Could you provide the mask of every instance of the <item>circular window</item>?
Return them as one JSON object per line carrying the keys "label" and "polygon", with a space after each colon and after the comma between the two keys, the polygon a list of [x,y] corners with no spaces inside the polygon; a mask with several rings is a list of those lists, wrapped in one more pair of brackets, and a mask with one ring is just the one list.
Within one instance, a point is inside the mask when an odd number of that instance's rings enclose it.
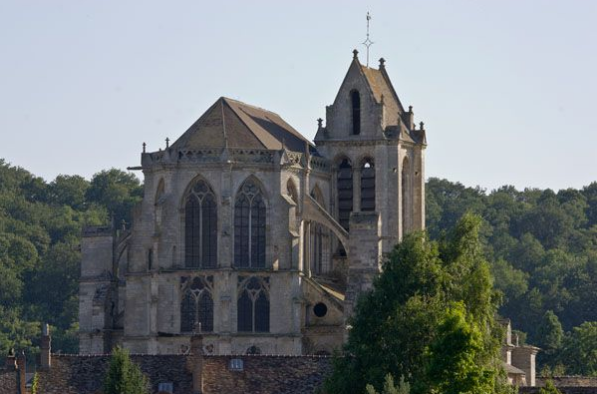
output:
{"label": "circular window", "polygon": [[324,317],[327,313],[327,306],[323,303],[317,303],[314,307],[313,309],[314,313],[317,317]]}

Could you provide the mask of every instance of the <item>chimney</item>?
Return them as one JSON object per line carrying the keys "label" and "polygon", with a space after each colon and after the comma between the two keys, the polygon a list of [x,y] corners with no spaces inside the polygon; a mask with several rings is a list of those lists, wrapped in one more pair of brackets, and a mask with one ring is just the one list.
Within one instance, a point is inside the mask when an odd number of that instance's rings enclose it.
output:
{"label": "chimney", "polygon": [[51,341],[50,330],[49,326],[46,322],[42,327],[42,332],[40,350],[40,369],[49,369],[51,366]]}
{"label": "chimney", "polygon": [[17,360],[17,364],[18,386],[18,393],[22,394],[26,394],[26,360],[25,356],[24,351],[18,355]]}
{"label": "chimney", "polygon": [[16,368],[16,359],[14,349],[10,349],[10,350],[5,360],[5,369],[9,371],[14,371]]}
{"label": "chimney", "polygon": [[191,349],[190,349],[192,361],[193,389],[194,394],[203,394],[203,382],[202,378],[203,368],[203,336],[201,330],[201,323],[196,323],[191,339]]}

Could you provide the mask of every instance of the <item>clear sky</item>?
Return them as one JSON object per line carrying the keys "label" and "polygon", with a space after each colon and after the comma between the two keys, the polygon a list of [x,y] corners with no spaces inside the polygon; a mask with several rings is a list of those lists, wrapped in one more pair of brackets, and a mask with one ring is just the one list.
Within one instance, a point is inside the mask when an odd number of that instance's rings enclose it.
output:
{"label": "clear sky", "polygon": [[139,165],[142,141],[153,151],[164,146],[166,136],[174,140],[220,96],[226,96],[275,111],[306,136],[314,137],[317,117],[325,117],[325,106],[331,104],[350,63],[353,48],[358,48],[364,62],[365,13],[372,11],[372,65],[382,56],[402,103],[414,106],[416,121],[425,121],[428,136],[427,175],[492,189],[507,184],[523,187],[577,188],[597,180],[597,1],[506,0],[342,1],[217,1],[0,0],[0,156],[51,181],[57,174],[79,174],[89,177],[98,170]]}

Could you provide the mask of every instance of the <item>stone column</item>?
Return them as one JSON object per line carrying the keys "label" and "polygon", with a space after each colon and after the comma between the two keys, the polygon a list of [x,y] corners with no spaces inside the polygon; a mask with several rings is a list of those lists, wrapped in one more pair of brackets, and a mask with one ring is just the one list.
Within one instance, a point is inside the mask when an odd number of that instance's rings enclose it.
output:
{"label": "stone column", "polygon": [[350,233],[348,259],[348,276],[346,296],[344,310],[345,320],[351,316],[358,297],[361,293],[368,290],[372,287],[373,279],[377,276],[380,271],[381,251],[379,247],[379,237],[380,217],[377,212],[352,212],[350,219]]}
{"label": "stone column", "polygon": [[42,332],[40,348],[40,365],[41,369],[48,370],[51,366],[51,340],[49,324],[45,323],[42,328]]}
{"label": "stone column", "polygon": [[360,166],[353,167],[353,212],[361,212],[361,171],[360,164],[356,164]]}

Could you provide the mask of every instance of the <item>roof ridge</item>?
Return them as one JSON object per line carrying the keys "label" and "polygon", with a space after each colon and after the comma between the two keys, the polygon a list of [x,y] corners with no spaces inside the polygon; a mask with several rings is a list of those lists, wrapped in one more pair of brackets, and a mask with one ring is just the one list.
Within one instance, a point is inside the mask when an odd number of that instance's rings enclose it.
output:
{"label": "roof ridge", "polygon": [[[263,148],[267,149],[267,145],[266,144],[255,132],[242,118],[237,112],[234,107],[235,106],[230,105],[230,104],[225,97],[223,97],[223,101],[234,114],[236,117],[247,129],[259,142],[263,147]],[[234,101],[238,103],[243,103],[237,100],[232,100],[230,101]]]}
{"label": "roof ridge", "polygon": [[225,101],[232,101],[251,108],[261,111],[276,115],[276,116],[280,117],[281,116],[277,113],[267,109],[250,104],[247,103],[239,100],[233,99],[224,96],[220,97]]}

